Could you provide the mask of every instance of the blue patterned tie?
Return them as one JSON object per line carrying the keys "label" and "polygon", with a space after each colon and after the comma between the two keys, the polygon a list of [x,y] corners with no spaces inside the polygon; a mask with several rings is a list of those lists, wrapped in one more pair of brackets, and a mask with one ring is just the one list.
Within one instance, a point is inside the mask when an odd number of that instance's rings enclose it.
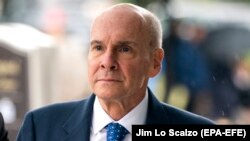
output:
{"label": "blue patterned tie", "polygon": [[125,128],[121,125],[119,123],[115,123],[111,122],[113,123],[109,123],[106,128],[107,130],[107,141],[122,141],[126,135],[128,133],[129,133],[126,128]]}

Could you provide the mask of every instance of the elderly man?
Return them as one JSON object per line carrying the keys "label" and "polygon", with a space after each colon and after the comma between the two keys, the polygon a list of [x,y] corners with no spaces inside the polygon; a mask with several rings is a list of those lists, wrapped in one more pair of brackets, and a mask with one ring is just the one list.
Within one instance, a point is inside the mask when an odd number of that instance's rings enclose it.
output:
{"label": "elderly man", "polygon": [[[29,112],[26,116],[17,139],[19,141],[54,141],[58,140],[83,141],[89,141],[117,139],[131,140],[132,134],[132,124],[214,124],[209,119],[190,113],[160,102],[156,98],[148,86],[148,80],[156,75],[160,72],[164,53],[161,47],[162,41],[162,29],[159,20],[149,11],[141,7],[132,4],[122,3],[113,6],[102,12],[94,21],[91,30],[91,36],[88,60],[88,72],[89,82],[94,94],[86,99],[72,102],[51,105]],[[123,134],[118,135],[118,130]],[[113,131],[111,130],[115,128],[119,128]],[[113,133],[117,135],[113,137]]]}

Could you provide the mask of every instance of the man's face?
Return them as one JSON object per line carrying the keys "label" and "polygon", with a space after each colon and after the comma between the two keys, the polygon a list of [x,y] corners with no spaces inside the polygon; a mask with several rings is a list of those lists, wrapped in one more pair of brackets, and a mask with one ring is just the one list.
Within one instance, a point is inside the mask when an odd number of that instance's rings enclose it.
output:
{"label": "man's face", "polygon": [[91,45],[89,49],[88,61],[89,65],[88,74],[91,87],[94,93],[98,96],[105,99],[117,99],[131,96],[135,94],[141,93],[145,93],[145,90],[149,76],[149,69],[152,63],[153,63],[149,50],[148,42],[143,30],[141,21],[138,20],[138,17],[134,16],[125,16],[120,13],[115,14],[107,13],[97,19],[93,25],[91,33]]}

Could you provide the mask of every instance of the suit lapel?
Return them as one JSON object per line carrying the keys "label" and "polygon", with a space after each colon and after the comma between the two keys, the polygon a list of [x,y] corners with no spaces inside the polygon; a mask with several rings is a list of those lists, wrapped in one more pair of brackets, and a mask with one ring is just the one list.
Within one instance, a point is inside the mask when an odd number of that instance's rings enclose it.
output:
{"label": "suit lapel", "polygon": [[65,141],[89,141],[91,125],[92,121],[93,105],[95,97],[96,96],[92,95],[85,101],[82,101],[77,105],[75,109],[70,115],[67,121],[63,124],[63,128],[66,133]]}
{"label": "suit lapel", "polygon": [[[82,101],[78,104],[73,112],[69,115],[68,120],[64,123],[62,128],[63,128],[66,134],[65,139],[64,141],[73,141],[71,140],[78,141],[89,141],[91,125],[92,121],[93,107],[95,96],[93,93],[86,101]],[[146,124],[160,124],[164,123],[168,124],[169,122],[169,118],[166,113],[162,107],[162,105],[157,99],[148,87],[149,100],[148,103],[148,109],[147,113]]]}
{"label": "suit lapel", "polygon": [[162,106],[163,106],[157,99],[149,88],[148,89],[148,94],[149,98],[148,103],[148,109],[147,113],[146,124],[163,124],[161,123],[169,124],[170,120],[169,121],[169,116],[167,116],[167,112],[164,110]]}

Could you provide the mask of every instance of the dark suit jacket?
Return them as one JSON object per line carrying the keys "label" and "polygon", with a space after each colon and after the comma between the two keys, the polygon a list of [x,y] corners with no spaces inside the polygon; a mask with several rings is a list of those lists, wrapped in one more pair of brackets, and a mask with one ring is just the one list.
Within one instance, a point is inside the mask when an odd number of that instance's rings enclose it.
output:
{"label": "dark suit jacket", "polygon": [[2,113],[0,113],[0,141],[8,141],[8,137],[7,136],[8,134],[5,128],[5,124],[3,118]]}
{"label": "dark suit jacket", "polygon": [[[59,104],[55,104],[38,109],[34,111],[29,112],[25,117],[23,124],[18,134],[17,141],[89,141],[90,133],[90,129],[92,121],[93,105],[95,96],[94,94],[84,100],[76,101],[72,102]],[[146,120],[146,124],[213,124],[213,122],[203,117],[196,115],[190,113],[173,107],[169,105],[159,102],[151,91],[149,89],[149,100],[148,111]]]}

